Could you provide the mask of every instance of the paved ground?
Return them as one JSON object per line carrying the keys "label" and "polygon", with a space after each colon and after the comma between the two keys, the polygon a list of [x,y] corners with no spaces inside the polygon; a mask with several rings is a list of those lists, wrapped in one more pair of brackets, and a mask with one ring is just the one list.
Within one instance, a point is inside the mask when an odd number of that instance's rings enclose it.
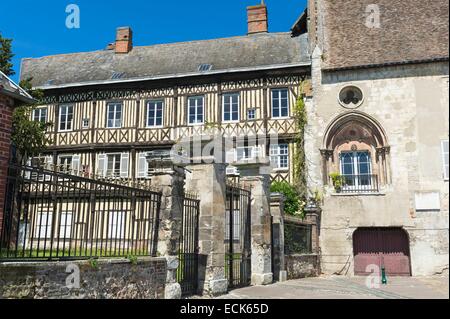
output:
{"label": "paved ground", "polygon": [[344,277],[333,276],[329,277],[312,278],[289,281],[268,286],[249,287],[232,291],[227,295],[221,297],[218,299],[449,299],[449,277],[426,277],[404,278],[406,277],[389,278],[388,285],[382,286],[378,289],[368,289],[365,283],[367,278],[361,277],[348,278]]}

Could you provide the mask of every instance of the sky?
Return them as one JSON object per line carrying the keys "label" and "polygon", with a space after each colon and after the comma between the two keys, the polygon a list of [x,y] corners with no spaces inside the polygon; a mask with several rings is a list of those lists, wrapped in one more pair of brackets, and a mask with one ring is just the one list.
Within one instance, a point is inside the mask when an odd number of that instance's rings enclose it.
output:
{"label": "sky", "polygon": [[[12,78],[17,82],[19,75],[21,58],[77,52],[91,51],[104,49],[108,43],[114,42],[116,28],[122,26],[131,26],[133,30],[133,43],[137,46],[245,35],[247,31],[246,6],[259,4],[261,0],[160,0],[39,0],[23,0],[19,1],[7,1],[1,4],[1,10],[9,14],[1,14],[0,25],[0,32],[4,38],[13,38],[14,68],[16,74]],[[269,32],[288,32],[306,6],[306,0],[265,0],[269,14]],[[70,13],[66,13],[66,7],[71,4],[76,4],[80,11],[80,28],[67,28],[66,21]]]}

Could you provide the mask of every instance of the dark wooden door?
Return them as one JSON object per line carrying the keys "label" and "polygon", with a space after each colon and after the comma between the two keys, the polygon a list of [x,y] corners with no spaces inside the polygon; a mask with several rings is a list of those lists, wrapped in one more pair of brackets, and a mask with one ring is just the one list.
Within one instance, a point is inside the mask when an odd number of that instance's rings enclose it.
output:
{"label": "dark wooden door", "polygon": [[387,276],[411,276],[409,241],[407,233],[402,228],[361,228],[356,230],[353,236],[354,254],[355,275],[368,275],[372,272],[368,268],[369,265],[376,265],[380,267],[380,271],[383,266],[385,267]]}

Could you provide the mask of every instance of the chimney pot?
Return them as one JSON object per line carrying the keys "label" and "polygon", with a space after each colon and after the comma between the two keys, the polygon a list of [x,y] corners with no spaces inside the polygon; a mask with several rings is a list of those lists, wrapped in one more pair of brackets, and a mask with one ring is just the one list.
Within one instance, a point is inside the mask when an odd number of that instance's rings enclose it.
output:
{"label": "chimney pot", "polygon": [[118,28],[116,33],[115,52],[117,54],[125,54],[129,53],[132,49],[133,48],[132,37],[132,29],[129,27],[122,27]]}
{"label": "chimney pot", "polygon": [[247,7],[248,21],[248,34],[267,33],[268,31],[268,14],[267,7],[263,0],[260,5],[251,6]]}

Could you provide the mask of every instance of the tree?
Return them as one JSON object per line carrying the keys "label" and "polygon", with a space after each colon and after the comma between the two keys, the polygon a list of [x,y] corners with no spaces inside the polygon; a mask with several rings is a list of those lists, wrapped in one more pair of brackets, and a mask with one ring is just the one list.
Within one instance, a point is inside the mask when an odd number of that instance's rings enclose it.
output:
{"label": "tree", "polygon": [[1,32],[0,34],[0,71],[1,71],[8,76],[11,76],[15,74],[11,60],[12,59],[14,55],[12,52],[12,39],[7,39],[2,37]]}
{"label": "tree", "polygon": [[27,79],[20,82],[20,86],[24,89],[36,100],[35,104],[19,106],[14,110],[12,120],[13,125],[12,136],[12,142],[16,149],[17,159],[18,163],[23,164],[30,157],[36,156],[46,149],[47,145],[51,143],[51,139],[48,138],[46,134],[48,128],[52,126],[52,123],[46,122],[47,123],[32,120],[32,114],[37,105],[43,98],[43,92],[40,90],[33,90],[31,83],[32,79]]}

